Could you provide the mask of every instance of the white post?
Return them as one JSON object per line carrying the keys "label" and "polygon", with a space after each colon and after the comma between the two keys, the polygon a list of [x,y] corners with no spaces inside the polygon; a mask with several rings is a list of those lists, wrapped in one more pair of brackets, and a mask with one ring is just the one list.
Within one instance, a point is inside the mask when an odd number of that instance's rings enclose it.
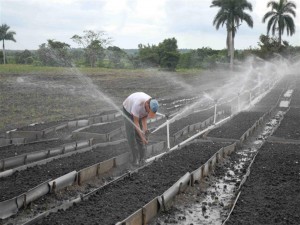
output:
{"label": "white post", "polygon": [[217,110],[217,102],[215,102],[214,115],[214,123],[213,121],[214,125],[216,122],[216,118],[217,114],[216,116]]}
{"label": "white post", "polygon": [[167,118],[167,149],[170,150],[170,144],[169,131],[169,121]]}

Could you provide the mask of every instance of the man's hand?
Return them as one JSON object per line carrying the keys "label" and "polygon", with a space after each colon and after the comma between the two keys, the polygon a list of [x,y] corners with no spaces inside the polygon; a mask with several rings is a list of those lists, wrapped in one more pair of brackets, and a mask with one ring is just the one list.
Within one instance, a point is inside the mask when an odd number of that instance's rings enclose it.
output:
{"label": "man's hand", "polygon": [[148,144],[148,140],[145,138],[143,138],[143,143],[144,145]]}
{"label": "man's hand", "polygon": [[145,136],[147,140],[148,140],[150,133],[150,131],[148,130],[145,131]]}

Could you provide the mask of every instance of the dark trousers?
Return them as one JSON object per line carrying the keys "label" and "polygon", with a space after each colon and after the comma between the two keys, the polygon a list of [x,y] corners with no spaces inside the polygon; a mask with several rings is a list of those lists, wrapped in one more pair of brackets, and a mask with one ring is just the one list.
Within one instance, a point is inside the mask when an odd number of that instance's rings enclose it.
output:
{"label": "dark trousers", "polygon": [[[129,114],[123,106],[123,109],[124,119],[126,135],[128,142],[130,148],[132,153],[132,162],[135,163],[139,158],[139,160],[144,159],[145,151],[145,146],[136,129],[133,121],[133,117],[130,113]],[[140,129],[142,129],[142,123],[141,118],[139,121]]]}

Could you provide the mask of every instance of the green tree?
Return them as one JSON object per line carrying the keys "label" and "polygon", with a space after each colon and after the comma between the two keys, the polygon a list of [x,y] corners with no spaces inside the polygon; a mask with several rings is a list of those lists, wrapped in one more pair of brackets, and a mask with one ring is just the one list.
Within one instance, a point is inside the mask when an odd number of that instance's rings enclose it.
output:
{"label": "green tree", "polygon": [[111,43],[111,39],[110,37],[106,37],[106,33],[102,31],[98,31],[87,30],[83,31],[84,35],[83,36],[75,35],[71,38],[74,42],[81,46],[84,50],[87,63],[92,67],[95,67],[97,60],[102,60],[104,57],[104,52],[107,45]]}
{"label": "green tree", "polygon": [[184,52],[186,53],[181,53],[180,56],[177,67],[180,68],[192,68],[191,60],[192,56],[192,52]]}
{"label": "green tree", "polygon": [[284,50],[288,47],[288,43],[284,42],[286,44],[282,45],[280,44],[279,40],[275,37],[270,37],[266,35],[261,35],[259,39],[260,41],[258,44],[260,48],[260,51],[256,54],[260,57],[268,60],[274,57],[275,53],[283,53]]}
{"label": "green tree", "polygon": [[155,67],[159,66],[159,56],[156,45],[145,45],[139,44],[138,46],[139,50],[138,53],[138,57],[140,61],[140,65],[138,66],[147,67]]}
{"label": "green tree", "polygon": [[244,11],[248,10],[252,11],[252,4],[245,0],[213,0],[211,7],[218,7],[220,8],[213,21],[213,25],[216,26],[217,31],[220,26],[226,25],[227,33],[227,38],[226,43],[228,51],[228,55],[230,56],[230,67],[233,68],[234,50],[234,41],[235,35],[239,26],[245,21],[249,27],[253,28],[253,22],[252,18],[249,14]]}
{"label": "green tree", "polygon": [[180,54],[180,59],[177,67],[180,68],[199,68],[197,69],[203,68],[207,68],[211,69],[216,68],[218,62],[222,63],[226,62],[226,55],[227,51],[225,49],[223,50],[214,50],[208,47],[203,47],[200,49],[192,50],[189,52]]}
{"label": "green tree", "polygon": [[296,4],[290,1],[286,0],[279,0],[278,2],[274,1],[271,1],[267,3],[267,7],[271,7],[271,11],[267,12],[264,16],[262,20],[264,24],[268,18],[269,19],[267,25],[267,33],[268,35],[271,29],[273,37],[277,31],[278,33],[279,40],[280,45],[282,41],[282,33],[283,35],[285,28],[287,32],[287,35],[291,35],[292,36],[295,32],[295,25],[292,16],[296,17],[296,11],[295,13],[296,5]]}
{"label": "green tree", "polygon": [[8,40],[16,42],[15,37],[14,39],[14,35],[16,35],[16,32],[12,31],[9,31],[10,27],[6,24],[2,24],[0,27],[0,40],[2,40],[3,44],[3,61],[4,65],[6,63],[5,46],[5,40]]}
{"label": "green tree", "polygon": [[159,43],[158,47],[159,63],[160,67],[166,69],[171,70],[169,71],[174,71],[178,63],[180,54],[179,53],[177,44],[177,40],[174,38],[168,38],[170,39],[166,39],[161,43]]}
{"label": "green tree", "polygon": [[47,44],[45,43],[41,44],[37,52],[38,57],[42,65],[49,66],[71,66],[71,59],[69,51],[70,51],[70,45],[66,43],[62,42],[56,41],[49,39]]}
{"label": "green tree", "polygon": [[32,64],[34,60],[33,58],[33,54],[28,50],[27,49],[23,51],[24,52],[18,53],[16,55],[16,63],[19,64]]}
{"label": "green tree", "polygon": [[124,62],[123,64],[122,60],[129,58],[128,57],[127,53],[123,51],[123,50],[116,46],[109,46],[107,49],[106,54],[110,62],[111,67],[116,68],[124,68]]}

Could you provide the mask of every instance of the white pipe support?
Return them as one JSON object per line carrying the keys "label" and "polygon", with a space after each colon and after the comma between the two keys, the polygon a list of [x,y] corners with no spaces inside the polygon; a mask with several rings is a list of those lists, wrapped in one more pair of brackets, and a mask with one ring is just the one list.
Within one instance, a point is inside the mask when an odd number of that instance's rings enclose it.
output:
{"label": "white pipe support", "polygon": [[217,123],[216,122],[217,110],[217,103],[215,103],[214,112],[214,119],[213,124]]}
{"label": "white pipe support", "polygon": [[167,149],[170,150],[170,140],[169,127],[169,120],[167,120]]}

